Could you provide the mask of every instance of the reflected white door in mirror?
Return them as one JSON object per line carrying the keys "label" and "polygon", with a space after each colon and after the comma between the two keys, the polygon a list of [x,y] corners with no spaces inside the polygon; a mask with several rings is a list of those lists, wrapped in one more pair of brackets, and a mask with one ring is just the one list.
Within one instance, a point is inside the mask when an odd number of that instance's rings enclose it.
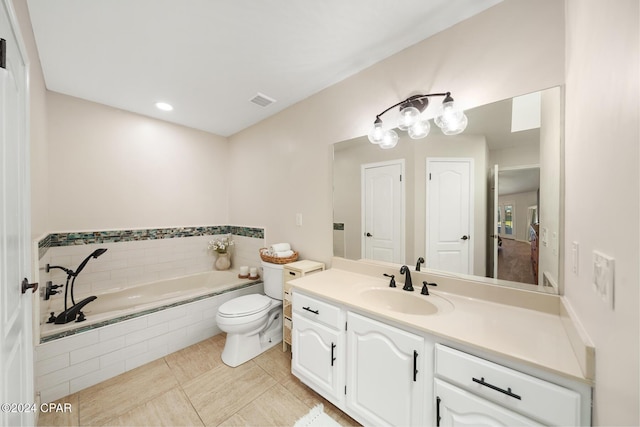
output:
{"label": "reflected white door in mirror", "polygon": [[470,190],[473,173],[473,159],[451,158],[427,158],[427,191],[426,200],[427,234],[426,238],[427,268],[465,274],[473,274],[473,253],[470,242],[473,231],[473,194]]}
{"label": "reflected white door in mirror", "polygon": [[361,173],[362,177],[362,198],[361,202],[362,210],[362,258],[388,262],[402,263],[404,259],[404,185],[402,179],[404,172],[404,160],[394,161],[362,165]]}

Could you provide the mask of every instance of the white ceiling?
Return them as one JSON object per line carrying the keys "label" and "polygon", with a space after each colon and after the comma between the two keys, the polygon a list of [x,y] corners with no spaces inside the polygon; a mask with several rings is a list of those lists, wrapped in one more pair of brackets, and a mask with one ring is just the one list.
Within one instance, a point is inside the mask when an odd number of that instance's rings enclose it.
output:
{"label": "white ceiling", "polygon": [[[27,0],[47,89],[54,91],[225,136],[232,135],[397,52],[484,10],[502,0],[226,0]],[[278,101],[266,107],[260,107],[248,101],[260,92]],[[153,107],[156,101],[167,101],[175,107],[173,112],[162,112]]]}

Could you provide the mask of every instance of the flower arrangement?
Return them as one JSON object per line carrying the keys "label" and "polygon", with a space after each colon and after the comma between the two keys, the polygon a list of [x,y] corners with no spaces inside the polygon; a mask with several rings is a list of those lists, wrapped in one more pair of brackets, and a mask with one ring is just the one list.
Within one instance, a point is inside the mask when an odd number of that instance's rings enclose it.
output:
{"label": "flower arrangement", "polygon": [[209,249],[221,254],[227,253],[229,248],[235,244],[232,239],[227,236],[222,238],[209,241],[208,248]]}

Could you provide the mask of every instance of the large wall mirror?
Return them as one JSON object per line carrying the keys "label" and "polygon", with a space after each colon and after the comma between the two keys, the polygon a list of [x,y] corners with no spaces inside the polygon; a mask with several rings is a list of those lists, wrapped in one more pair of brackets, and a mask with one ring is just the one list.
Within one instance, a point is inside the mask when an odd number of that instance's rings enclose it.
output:
{"label": "large wall mirror", "polygon": [[435,125],[426,139],[412,140],[403,131],[398,144],[394,149],[385,150],[369,142],[366,136],[334,144],[334,255],[352,259],[363,259],[415,266],[420,258],[424,259],[423,270],[434,270],[441,274],[469,277],[491,283],[553,293],[560,293],[561,214],[563,135],[562,88],[555,87],[482,106],[466,111],[469,125],[462,134],[445,137]]}

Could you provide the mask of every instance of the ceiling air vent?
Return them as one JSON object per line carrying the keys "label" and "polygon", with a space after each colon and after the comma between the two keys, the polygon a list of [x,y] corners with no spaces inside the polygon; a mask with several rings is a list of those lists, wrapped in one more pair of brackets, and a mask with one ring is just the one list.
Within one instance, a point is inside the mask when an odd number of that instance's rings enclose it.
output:
{"label": "ceiling air vent", "polygon": [[276,100],[265,95],[260,93],[258,93],[249,101],[263,107],[265,107],[275,102],[276,102]]}

